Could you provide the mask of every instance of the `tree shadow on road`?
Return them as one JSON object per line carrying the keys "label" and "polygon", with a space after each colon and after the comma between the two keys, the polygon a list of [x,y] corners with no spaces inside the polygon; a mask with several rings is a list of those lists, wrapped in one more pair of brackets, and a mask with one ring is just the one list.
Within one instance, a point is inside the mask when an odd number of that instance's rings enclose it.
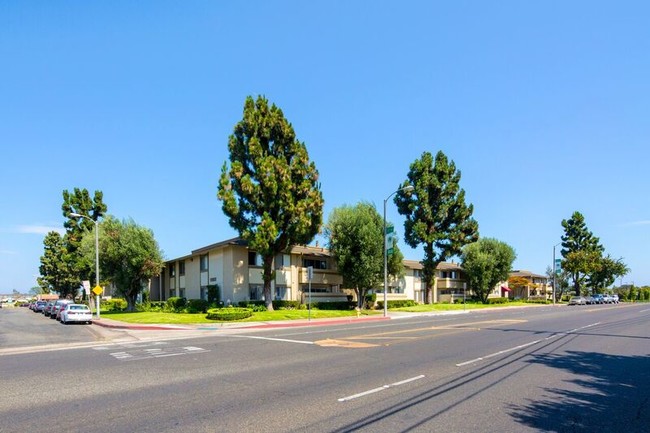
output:
{"label": "tree shadow on road", "polygon": [[510,407],[510,415],[519,422],[540,431],[555,432],[650,432],[650,356],[624,356],[590,352],[568,351],[561,354],[533,354],[530,363],[542,364],[553,369],[559,369],[577,376],[566,381],[566,385],[560,389],[552,388],[544,388],[546,398],[523,405],[514,405]]}

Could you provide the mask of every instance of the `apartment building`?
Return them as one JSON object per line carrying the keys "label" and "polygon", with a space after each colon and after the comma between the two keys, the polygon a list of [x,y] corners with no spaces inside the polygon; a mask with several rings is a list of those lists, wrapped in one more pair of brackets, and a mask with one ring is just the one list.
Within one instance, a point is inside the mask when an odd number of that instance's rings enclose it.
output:
{"label": "apartment building", "polygon": [[[242,301],[263,299],[262,261],[258,253],[249,249],[246,242],[240,238],[234,238],[193,250],[191,254],[167,261],[159,277],[152,279],[150,287],[150,297],[152,301],[165,300],[176,295],[190,299],[206,299],[210,285],[219,285],[221,301],[235,304]],[[310,291],[313,302],[344,301],[355,295],[353,290],[343,287],[343,279],[337,270],[335,261],[328,249],[317,246],[293,246],[289,251],[277,255],[274,260],[275,280],[271,283],[274,300],[289,300],[305,302]],[[421,303],[425,301],[425,288],[422,279],[422,265],[419,261],[405,260],[405,275],[398,279],[388,279],[387,300],[411,299]],[[433,302],[445,302],[462,299],[466,292],[470,294],[463,271],[459,264],[443,262],[439,266],[433,293]],[[307,273],[308,266],[313,268],[313,276],[310,284]],[[383,287],[378,287],[377,293],[383,295]]]}

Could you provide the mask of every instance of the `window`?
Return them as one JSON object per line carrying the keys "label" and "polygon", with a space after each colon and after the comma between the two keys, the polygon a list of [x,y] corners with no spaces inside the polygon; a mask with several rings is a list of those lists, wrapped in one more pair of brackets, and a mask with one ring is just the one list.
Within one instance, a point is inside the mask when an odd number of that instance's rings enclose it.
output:
{"label": "window", "polygon": [[200,299],[205,300],[209,299],[208,298],[208,287],[206,286],[201,286],[200,291]]}
{"label": "window", "polygon": [[251,284],[249,287],[249,299],[252,301],[264,300],[263,291],[263,286],[258,284]]}
{"label": "window", "polygon": [[305,258],[304,260],[303,258],[303,267],[307,267],[311,266],[315,269],[327,269],[327,265],[326,261],[322,260],[312,259]]}
{"label": "window", "polygon": [[181,276],[185,275],[185,262],[184,260],[179,262],[179,275]]}
{"label": "window", "polygon": [[262,257],[254,251],[249,251],[248,254],[248,265],[251,266],[261,266],[263,265],[262,261]]}
{"label": "window", "polygon": [[170,299],[171,297],[175,297],[176,296],[176,292],[175,289],[170,289],[169,291],[169,295]]}
{"label": "window", "polygon": [[275,294],[274,299],[277,300],[289,300],[291,296],[287,296],[288,294],[290,295],[290,289],[289,289],[285,286],[279,286],[279,285],[275,287]]}
{"label": "window", "polygon": [[275,269],[279,269],[283,267],[287,267],[291,266],[290,255],[288,254],[278,254],[275,258]]}
{"label": "window", "polygon": [[172,263],[168,265],[170,279],[171,278],[175,277],[175,265],[176,264]]}
{"label": "window", "polygon": [[200,270],[201,272],[205,272],[208,271],[208,254],[205,254],[200,256]]}
{"label": "window", "polygon": [[180,288],[179,291],[179,297],[184,298],[185,298],[185,288]]}

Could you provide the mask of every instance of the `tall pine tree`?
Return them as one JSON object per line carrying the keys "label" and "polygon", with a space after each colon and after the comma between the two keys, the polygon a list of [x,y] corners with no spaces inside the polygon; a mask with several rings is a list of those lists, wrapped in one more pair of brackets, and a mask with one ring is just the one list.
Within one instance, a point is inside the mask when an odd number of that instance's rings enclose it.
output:
{"label": "tall pine tree", "polygon": [[587,274],[595,270],[595,264],[599,261],[604,250],[603,246],[599,242],[599,238],[594,236],[592,232],[588,230],[584,217],[580,212],[576,211],[572,214],[571,219],[561,221],[565,233],[561,236],[562,244],[561,254],[563,258],[563,262],[562,267],[570,272],[576,296],[581,294],[581,287]]}
{"label": "tall pine tree", "polygon": [[231,225],[248,244],[250,249],[261,255],[263,267],[264,296],[267,309],[272,310],[271,284],[274,279],[273,262],[275,255],[287,250],[291,245],[311,243],[322,223],[323,200],[315,164],[310,161],[305,144],[297,140],[292,126],[285,118],[281,110],[273,104],[269,107],[268,100],[260,96],[255,100],[249,96],[245,101],[243,119],[237,123],[228,143],[230,165],[223,163],[217,197],[223,202],[222,208]]}
{"label": "tall pine tree", "polygon": [[[441,150],[436,154],[435,162],[430,152],[424,152],[420,158],[412,163],[405,182],[401,186],[394,199],[399,213],[406,216],[405,226],[405,242],[414,249],[422,243],[424,249],[423,270],[423,277],[426,287],[426,303],[433,303],[432,290],[435,285],[435,272],[439,263],[460,254],[464,245],[474,242],[478,239],[478,223],[472,218],[473,206],[465,204],[465,191],[459,187],[461,173]],[[414,186],[414,191],[404,191],[403,188],[410,185]]]}

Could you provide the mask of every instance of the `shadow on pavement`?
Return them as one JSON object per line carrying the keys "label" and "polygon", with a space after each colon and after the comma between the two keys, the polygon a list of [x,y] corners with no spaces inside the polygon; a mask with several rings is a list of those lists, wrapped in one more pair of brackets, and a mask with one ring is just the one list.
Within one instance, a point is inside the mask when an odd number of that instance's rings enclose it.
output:
{"label": "shadow on pavement", "polygon": [[533,359],[527,362],[540,364],[555,369],[562,370],[578,376],[566,382],[566,386],[561,389],[545,388],[546,398],[540,401],[531,401],[527,404],[512,406],[510,415],[520,423],[540,431],[551,432],[650,432],[650,356],[624,356],[590,352],[569,351],[562,354],[533,354]]}

